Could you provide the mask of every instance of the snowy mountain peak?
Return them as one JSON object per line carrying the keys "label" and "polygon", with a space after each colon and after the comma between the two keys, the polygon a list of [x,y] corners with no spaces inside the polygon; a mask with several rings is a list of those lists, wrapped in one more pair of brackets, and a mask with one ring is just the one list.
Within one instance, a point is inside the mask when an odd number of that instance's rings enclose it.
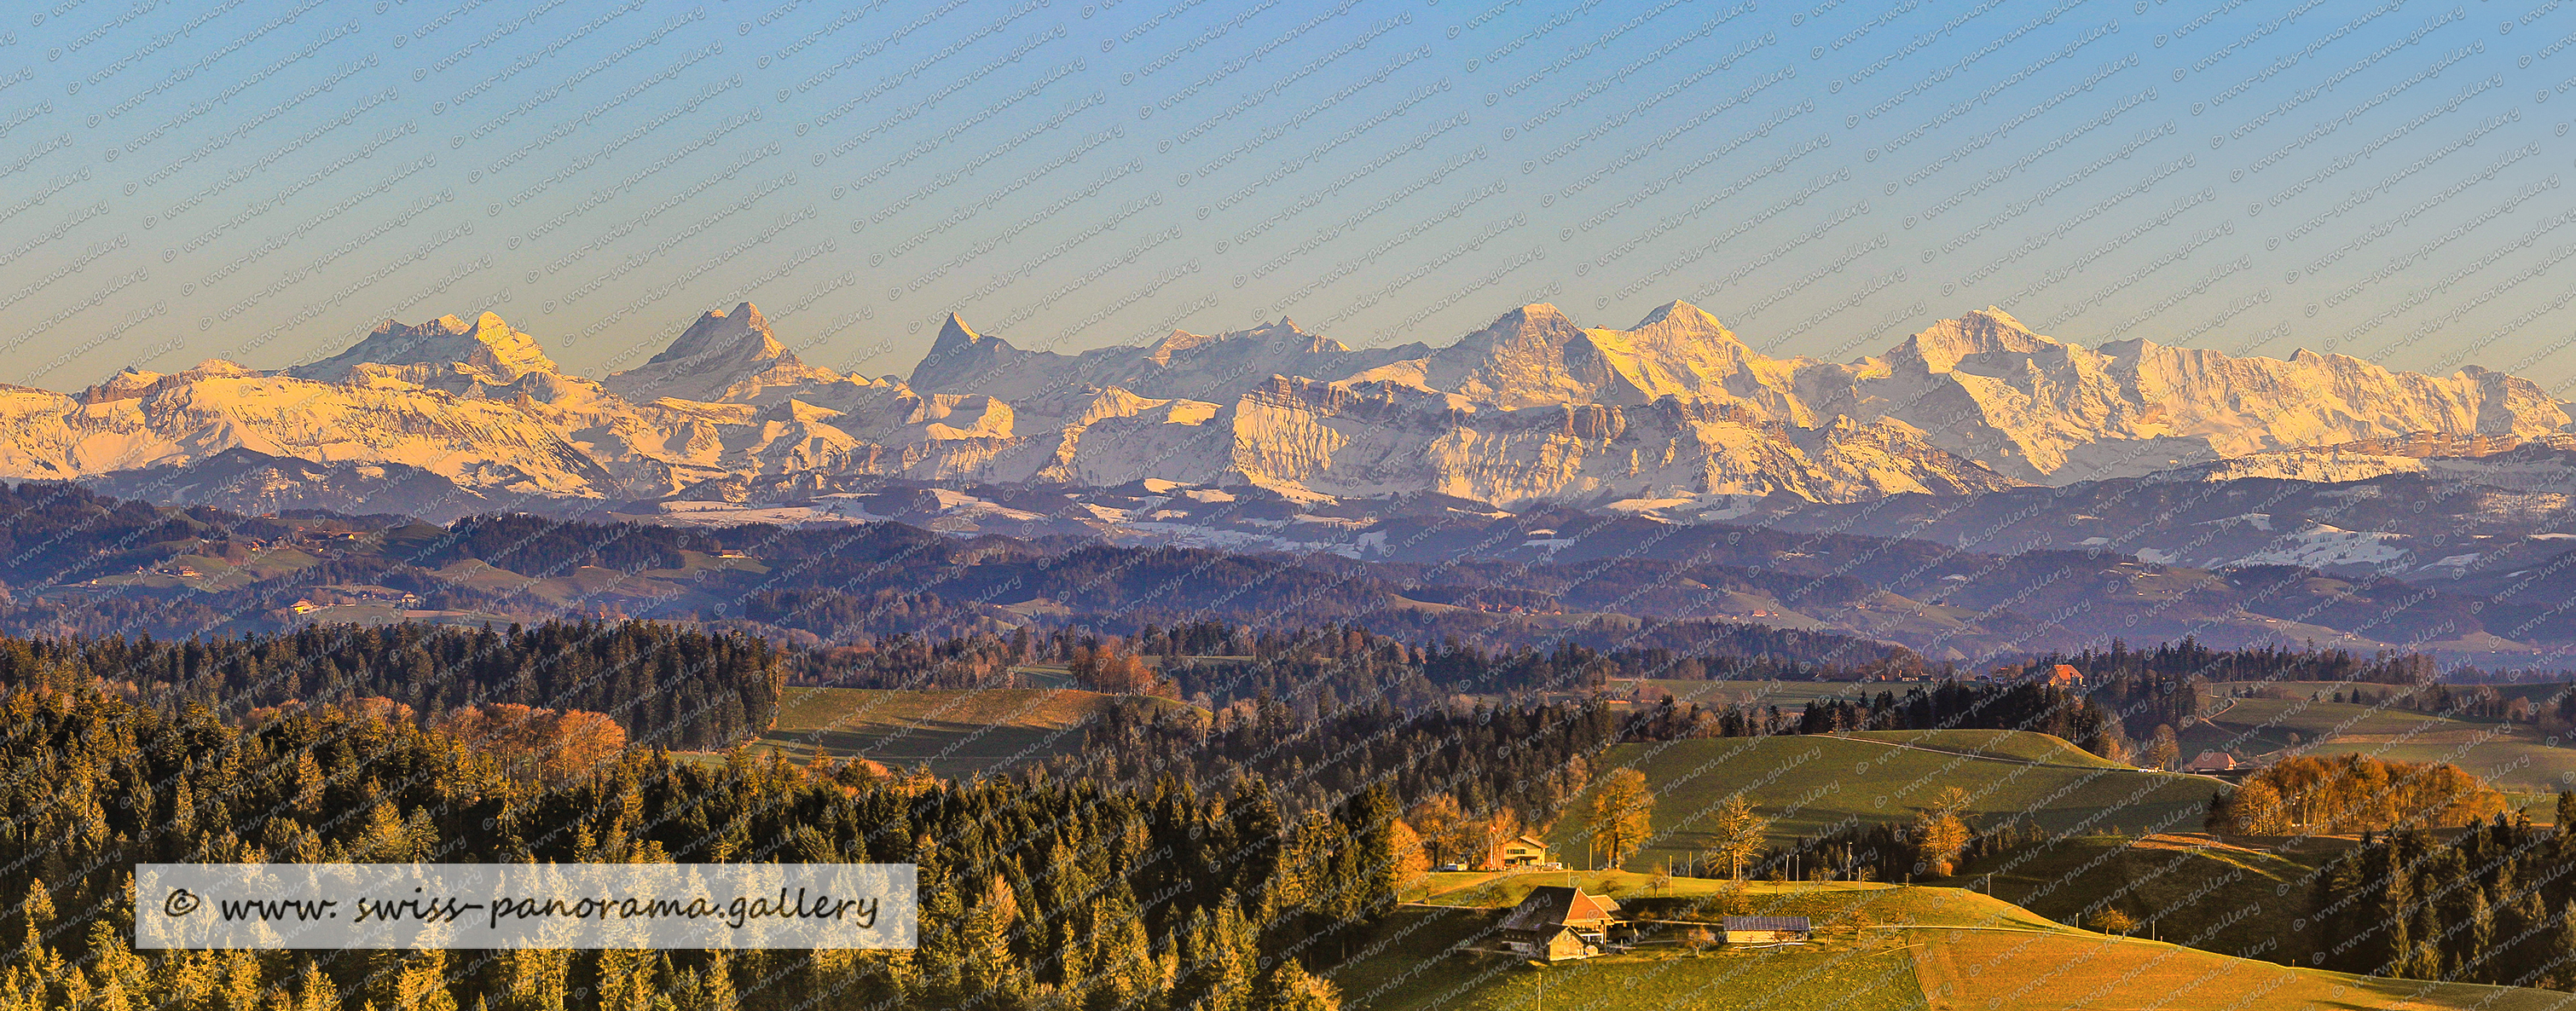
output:
{"label": "snowy mountain peak", "polygon": [[1642,330],[1661,324],[1670,324],[1696,329],[1704,329],[1726,332],[1726,328],[1715,316],[1689,302],[1676,300],[1652,309],[1631,330]]}
{"label": "snowy mountain peak", "polygon": [[776,338],[765,316],[747,300],[728,311],[706,311],[665,350],[635,369],[610,375],[601,385],[639,404],[667,398],[705,402],[769,402],[779,397],[806,394],[814,387],[845,382],[843,377],[828,369],[807,365]]}
{"label": "snowy mountain peak", "polygon": [[1196,350],[1236,342],[1247,348],[1294,355],[1346,355],[1351,350],[1338,341],[1303,331],[1290,319],[1283,317],[1276,322],[1261,324],[1248,329],[1219,334],[1198,334],[1176,329],[1144,350],[1143,359],[1159,366],[1173,366],[1176,356]]}
{"label": "snowy mountain peak", "polygon": [[387,319],[356,345],[335,356],[287,370],[291,376],[329,381],[350,381],[359,365],[374,364],[410,372],[459,373],[491,385],[506,385],[531,372],[559,372],[532,336],[511,326],[497,314],[486,310],[470,323],[450,314],[414,326]]}
{"label": "snowy mountain peak", "polygon": [[1217,335],[1206,335],[1175,329],[1149,348],[1146,358],[1159,365],[1169,365],[1174,355],[1220,339]]}
{"label": "snowy mountain peak", "polygon": [[135,399],[147,394],[164,376],[159,373],[128,366],[101,383],[84,390],[80,396],[81,402],[93,404]]}
{"label": "snowy mountain peak", "polygon": [[595,382],[563,375],[530,338],[493,313],[381,325],[339,356],[274,374],[214,360],[172,375],[130,368],[77,395],[14,389],[0,399],[0,420],[19,434],[0,441],[0,476],[59,478],[196,466],[231,450],[338,465],[404,466],[467,491],[583,499],[659,497],[766,477],[1073,481],[1113,487],[1141,479],[1252,482],[1292,495],[1444,494],[1501,504],[1595,500],[1604,495],[1788,494],[1834,502],[1903,492],[1960,493],[2027,483],[2062,485],[2280,450],[2410,435],[2526,440],[2576,434],[2576,408],[2528,380],[2475,368],[2445,378],[2398,372],[2352,357],[2301,352],[2288,361],[2158,345],[2138,336],[2090,348],[2041,336],[1998,307],[1929,325],[1880,357],[1842,364],[1761,355],[1700,307],[1674,300],[1624,329],[1582,325],[1546,302],[1519,306],[1445,345],[1351,349],[1282,319],[1212,336],[1174,330],[1156,340],[1067,353],[1018,349],[949,315],[906,385],[855,380],[802,362],[750,302],[697,316],[651,361]]}
{"label": "snowy mountain peak", "polygon": [[1023,352],[1001,339],[980,334],[966,324],[955,312],[947,316],[928,353],[916,366],[909,380],[911,386],[926,390],[945,390],[954,387],[969,387],[991,377],[996,371],[1020,360],[1045,353]]}
{"label": "snowy mountain peak", "polygon": [[776,339],[766,319],[754,305],[746,301],[738,304],[731,312],[712,310],[705,313],[665,350],[652,358],[649,363],[660,363],[685,359],[701,359],[713,356],[742,361],[793,361],[796,357]]}
{"label": "snowy mountain peak", "polygon": [[2023,355],[2063,350],[2071,346],[2037,334],[2001,308],[1990,306],[1986,309],[1967,313],[1955,319],[1941,321],[1916,334],[1891,352],[1892,356],[1916,359],[1932,372],[1946,372],[1956,367],[1960,362],[1977,355],[1995,353]]}
{"label": "snowy mountain peak", "polygon": [[933,350],[935,354],[942,346],[955,345],[971,345],[988,339],[965,323],[958,314],[951,312],[944,321],[941,329],[934,340]]}
{"label": "snowy mountain peak", "polygon": [[1596,334],[1619,334],[1626,343],[1643,347],[1651,346],[1666,354],[1705,356],[1713,353],[1729,358],[1738,366],[1756,355],[1715,316],[1687,302],[1674,301],[1651,311],[1628,331],[1595,331]]}

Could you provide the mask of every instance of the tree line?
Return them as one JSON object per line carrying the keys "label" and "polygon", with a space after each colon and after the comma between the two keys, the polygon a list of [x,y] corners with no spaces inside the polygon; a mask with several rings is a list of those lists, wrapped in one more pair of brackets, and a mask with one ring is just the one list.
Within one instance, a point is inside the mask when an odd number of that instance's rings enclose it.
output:
{"label": "tree line", "polygon": [[[0,855],[0,1007],[391,1009],[558,1011],[562,1009],[1017,1008],[1332,1009],[1338,998],[1320,977],[1393,902],[1402,833],[1390,793],[1374,786],[1293,814],[1257,779],[1193,785],[1170,775],[1135,781],[1003,777],[956,784],[821,760],[801,765],[737,752],[715,765],[631,747],[569,779],[519,774],[447,728],[388,718],[386,707],[302,707],[241,728],[196,705],[173,715],[92,687],[10,689],[0,701]],[[130,867],[137,862],[523,861],[906,862],[920,865],[920,947],[907,951],[464,951],[319,953],[287,950],[133,951]]]}
{"label": "tree line", "polygon": [[2395,761],[2357,753],[2333,756],[2301,755],[2281,759],[2249,775],[2237,789],[2214,796],[2206,823],[2210,831],[2244,835],[2345,834],[2467,826],[2505,810],[2505,795],[2454,764]]}
{"label": "tree line", "polygon": [[2453,833],[2416,828],[2366,834],[2358,846],[2338,854],[2315,880],[2311,917],[2315,950],[2324,967],[2373,975],[2576,990],[2576,819],[2576,794],[2558,794],[2556,827],[2537,827],[2518,812],[2497,815]]}
{"label": "tree line", "polygon": [[709,632],[653,622],[554,622],[525,627],[470,629],[409,623],[381,626],[327,625],[273,634],[173,641],[145,635],[60,638],[0,637],[0,688],[70,690],[97,682],[117,686],[167,713],[194,705],[237,721],[255,710],[299,704],[335,704],[369,697],[386,699],[427,721],[459,707],[501,704],[605,714],[635,743],[678,749],[723,749],[773,724],[783,676],[779,650],[755,635]]}

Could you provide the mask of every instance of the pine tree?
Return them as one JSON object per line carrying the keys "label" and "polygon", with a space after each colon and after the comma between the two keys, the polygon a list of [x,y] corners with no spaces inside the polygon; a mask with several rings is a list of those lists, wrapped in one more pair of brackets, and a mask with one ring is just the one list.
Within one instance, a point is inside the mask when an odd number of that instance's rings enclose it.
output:
{"label": "pine tree", "polygon": [[[2410,877],[2397,847],[2391,842],[2379,847],[2376,880],[2378,890],[2366,921],[2373,926],[2370,933],[2359,935],[2366,940],[2353,950],[2352,960],[2346,966],[2350,971],[2381,976],[2413,976],[2417,935],[2415,928],[2416,900]],[[2424,907],[2429,916],[2429,904]]]}
{"label": "pine tree", "polygon": [[2494,961],[2497,926],[2494,908],[2483,886],[2471,885],[2465,890],[2469,893],[2464,929],[2460,933],[2458,955],[2449,978],[2477,982],[2495,982],[2498,968]]}
{"label": "pine tree", "polygon": [[1338,1011],[1341,1005],[1338,994],[1331,984],[1311,974],[1294,959],[1285,959],[1262,977],[1251,1005],[1252,1011]]}
{"label": "pine tree", "polygon": [[566,1011],[572,963],[571,951],[564,949],[510,949],[498,953],[499,979],[491,1011]]}
{"label": "pine tree", "polygon": [[596,981],[593,988],[593,1007],[603,1011],[656,1011],[663,987],[657,984],[655,968],[659,957],[656,951],[611,948],[596,952]]}

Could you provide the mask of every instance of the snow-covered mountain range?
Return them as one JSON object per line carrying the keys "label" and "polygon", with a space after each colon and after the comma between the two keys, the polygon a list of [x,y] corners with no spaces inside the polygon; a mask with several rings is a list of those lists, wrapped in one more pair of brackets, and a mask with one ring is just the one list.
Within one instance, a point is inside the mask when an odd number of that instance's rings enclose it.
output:
{"label": "snow-covered mountain range", "polygon": [[1994,307],[1935,324],[1880,355],[1842,364],[1762,355],[1702,309],[1674,301],[1625,330],[1582,326],[1550,304],[1525,305],[1450,344],[1355,350],[1284,320],[1246,330],[1065,354],[1020,348],[951,317],[907,380],[852,377],[800,361],[750,303],[704,315],[650,362],[594,380],[566,374],[531,336],[494,315],[386,324],[340,355],[277,372],[214,359],[169,375],[129,369],[76,394],[0,386],[0,478],[113,480],[126,494],[227,481],[230,495],[351,511],[451,512],[676,499],[737,502],[752,487],[861,477],[1114,486],[1142,480],[1267,489],[1293,499],[1433,493],[1508,507],[1776,495],[1832,504],[1907,492],[1959,495],[2198,468],[2196,480],[2387,467],[2347,448],[2375,440],[2482,438],[2507,445],[2569,432],[2576,409],[2526,379],[2474,367],[2446,377],[2394,371],[2357,358],[2301,352],[2284,361],[2124,340],[2092,348],[2043,337]]}

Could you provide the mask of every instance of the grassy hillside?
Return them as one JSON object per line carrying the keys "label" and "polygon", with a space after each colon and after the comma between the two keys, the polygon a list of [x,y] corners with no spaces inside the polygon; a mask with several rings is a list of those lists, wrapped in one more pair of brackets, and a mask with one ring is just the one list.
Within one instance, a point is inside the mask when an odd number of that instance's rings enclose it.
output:
{"label": "grassy hillside", "polygon": [[2462,719],[2359,704],[2303,699],[2221,699],[2206,721],[2178,734],[2186,758],[2202,749],[2232,748],[2241,753],[2260,754],[2293,747],[2289,736],[2296,733],[2301,751],[2318,754],[2364,753],[2394,760],[2453,763],[2509,791],[2552,794],[2576,780],[2576,741],[2551,741],[2530,725]]}
{"label": "grassy hillside", "polygon": [[[2221,785],[2204,777],[2144,772],[2112,764],[2034,764],[2031,755],[2064,755],[2064,743],[2040,734],[1947,732],[1928,740],[1958,748],[1938,751],[1881,735],[1798,736],[1692,740],[1619,746],[1603,757],[1594,772],[1625,766],[1639,767],[1658,798],[1653,814],[1654,840],[1626,865],[1637,870],[1687,858],[1707,845],[1711,815],[1727,797],[1742,791],[1771,823],[1771,838],[1780,843],[1844,822],[1900,821],[1946,787],[1961,787],[1974,798],[1970,811],[1991,822],[2025,814],[2045,829],[2198,828],[2210,795]],[[1589,831],[1581,816],[1589,804],[1589,793],[1577,797],[1547,837],[1564,862],[1583,868]]]}
{"label": "grassy hillside", "polygon": [[2194,832],[2134,837],[2085,836],[2013,853],[1967,866],[1956,881],[1989,889],[1994,896],[2025,906],[2057,922],[2076,923],[2104,901],[2138,918],[2143,935],[2151,918],[2153,936],[2199,948],[2269,960],[2306,959],[2312,939],[2303,919],[2311,904],[2309,874],[2350,843],[2338,838],[2291,840],[2222,839]]}
{"label": "grassy hillside", "polygon": [[1908,730],[1853,732],[1851,737],[1937,751],[1967,754],[2018,762],[2102,769],[2128,769],[2134,767],[2097,756],[2061,738],[2041,733],[1999,730]]}
{"label": "grassy hillside", "polygon": [[[1537,884],[1566,884],[1566,874],[1526,873],[1440,899],[1460,908],[1407,907],[1347,964],[1329,975],[1351,1008],[1493,1011],[1539,1007],[1628,1011],[1714,1007],[1788,1008],[1821,1011],[1980,1011],[1992,1008],[2159,1008],[2173,1011],[2321,1011],[2325,1009],[2541,1009],[2561,1006],[2567,995],[2543,991],[2367,978],[2252,961],[2147,940],[2114,937],[2062,926],[2012,904],[1962,889],[1864,884],[1749,883],[1731,900],[1747,914],[1809,916],[1818,930],[1812,944],[1782,948],[1718,949],[1695,957],[1664,933],[1629,953],[1536,969],[1514,956],[1455,954],[1452,950],[1492,946],[1491,926],[1502,910]],[[1687,880],[1659,897],[1643,874],[1572,875],[1574,882],[1611,895],[1651,919],[1705,919],[1725,883]]]}
{"label": "grassy hillside", "polygon": [[[1929,686],[1922,683],[1869,683],[1830,681],[1788,681],[1645,679],[1649,700],[1669,694],[1683,707],[1695,702],[1708,705],[1751,703],[1776,706],[1792,712],[1816,699],[1873,696],[1884,690],[1902,696],[1907,690]],[[1635,693],[1638,681],[1616,680],[1609,685],[1615,696],[1628,697]]]}
{"label": "grassy hillside", "polygon": [[755,749],[781,751],[796,759],[816,754],[864,758],[901,769],[925,762],[941,777],[960,777],[1012,767],[1079,747],[1083,726],[1111,696],[1077,689],[1049,688],[914,691],[835,688],[789,688],[782,693],[778,725],[756,738]]}

